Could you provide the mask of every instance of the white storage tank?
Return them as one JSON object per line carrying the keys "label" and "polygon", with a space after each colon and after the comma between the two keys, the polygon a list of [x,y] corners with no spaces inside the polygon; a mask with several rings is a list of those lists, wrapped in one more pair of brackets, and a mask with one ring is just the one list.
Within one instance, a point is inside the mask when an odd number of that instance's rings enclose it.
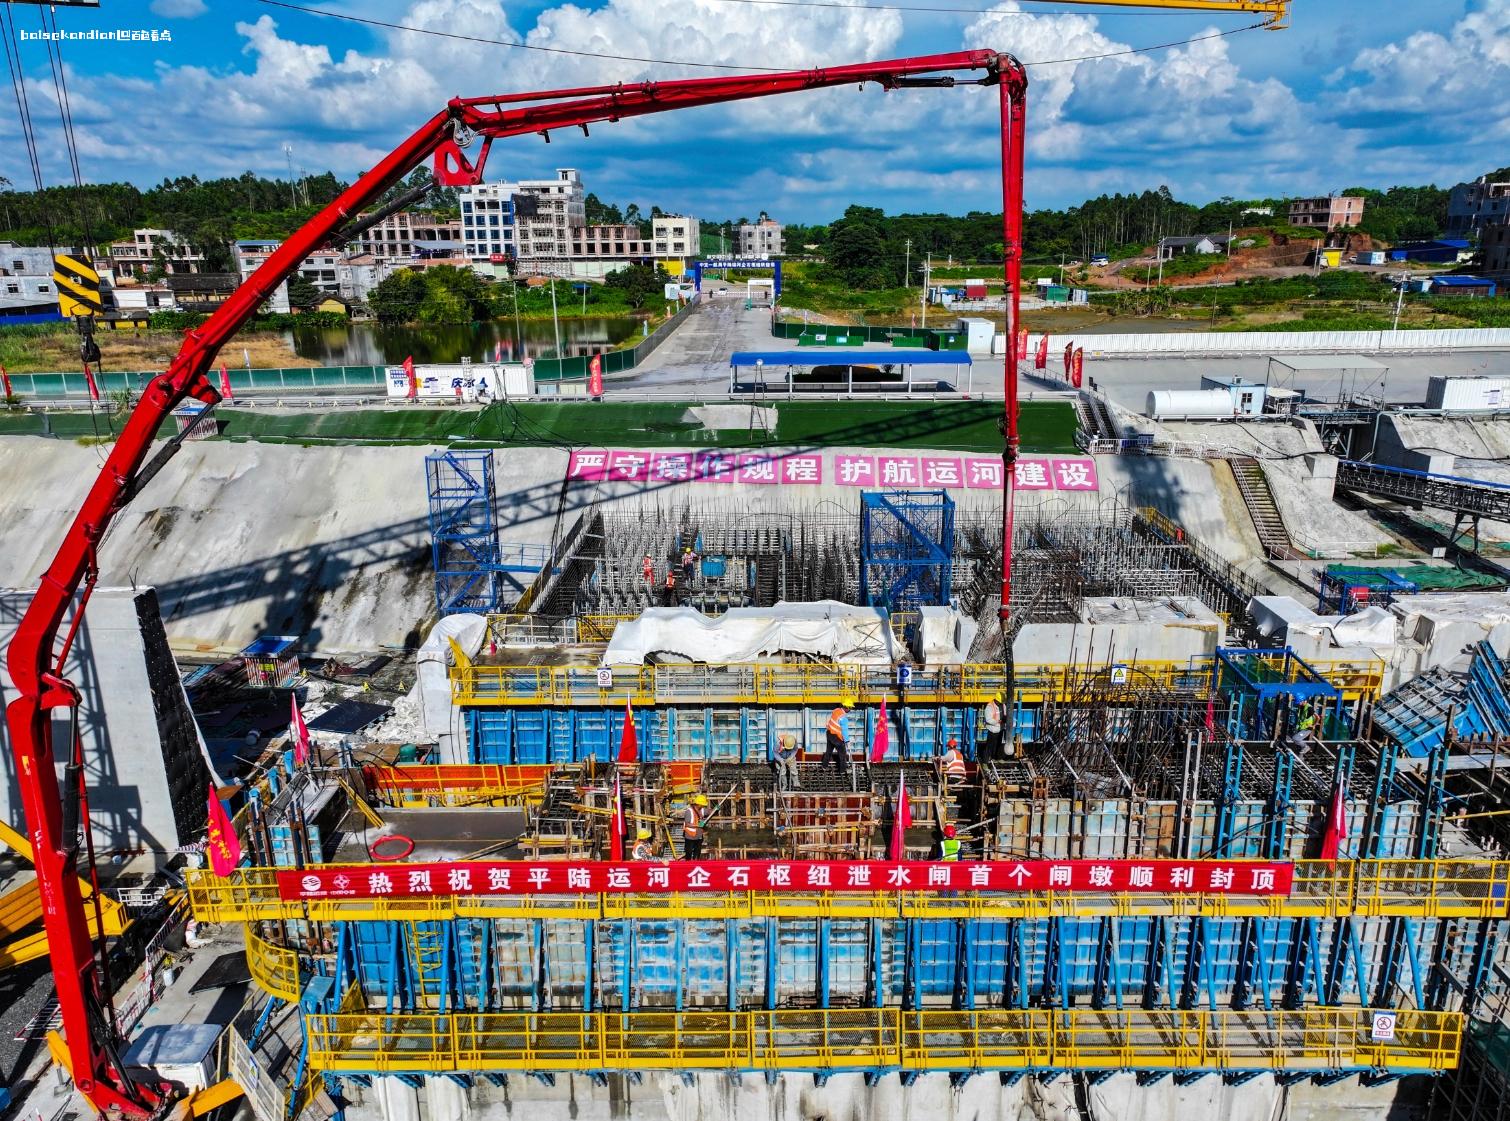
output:
{"label": "white storage tank", "polygon": [[1145,414],[1155,419],[1231,417],[1235,412],[1232,394],[1224,389],[1206,390],[1158,390],[1148,392]]}
{"label": "white storage tank", "polygon": [[1496,410],[1510,408],[1510,378],[1478,376],[1439,376],[1429,377],[1426,399],[1426,408],[1453,411]]}

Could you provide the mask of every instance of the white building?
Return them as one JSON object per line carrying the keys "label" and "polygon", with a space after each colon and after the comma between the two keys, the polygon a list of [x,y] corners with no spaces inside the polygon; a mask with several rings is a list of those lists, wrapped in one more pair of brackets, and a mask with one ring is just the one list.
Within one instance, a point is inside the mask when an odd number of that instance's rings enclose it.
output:
{"label": "white building", "polygon": [[685,270],[687,262],[700,255],[701,238],[700,223],[697,218],[678,215],[664,215],[653,220],[653,253],[671,274],[678,275]]}
{"label": "white building", "polygon": [[759,221],[753,224],[742,224],[738,230],[738,255],[742,257],[778,257],[784,255],[783,226],[762,212]]}
{"label": "white building", "polygon": [[166,275],[198,274],[204,270],[205,257],[171,230],[149,228],[135,229],[131,238],[113,242],[109,246],[110,266],[117,282],[132,282],[144,279],[159,261]]}
{"label": "white building", "polygon": [[485,184],[459,189],[463,243],[466,256],[486,275],[504,275],[507,259],[513,257],[521,274],[570,276],[570,258],[574,233],[585,226],[585,194],[577,169],[558,169],[554,179]]}

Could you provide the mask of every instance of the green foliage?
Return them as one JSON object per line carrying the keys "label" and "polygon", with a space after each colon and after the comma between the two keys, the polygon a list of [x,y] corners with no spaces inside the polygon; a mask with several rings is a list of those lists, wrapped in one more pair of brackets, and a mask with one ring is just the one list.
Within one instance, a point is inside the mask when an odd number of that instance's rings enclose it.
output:
{"label": "green foliage", "polygon": [[321,293],[317,287],[308,279],[300,273],[294,273],[288,278],[287,285],[288,300],[291,307],[301,309],[313,308],[319,302]]}
{"label": "green foliage", "polygon": [[1344,194],[1364,197],[1365,203],[1364,214],[1359,226],[1360,231],[1389,243],[1413,240],[1427,240],[1439,236],[1445,227],[1450,191],[1432,185],[1417,187],[1396,186],[1384,191],[1361,188],[1349,188]]}
{"label": "green foliage", "polygon": [[629,305],[636,310],[643,308],[649,302],[664,297],[664,286],[672,278],[658,265],[633,264],[609,274],[604,281],[605,287],[622,295]]}
{"label": "green foliage", "polygon": [[831,226],[826,257],[830,273],[847,285],[856,289],[876,289],[888,287],[898,279],[886,258],[886,240],[882,230],[884,216],[879,209],[850,206],[842,219]]}
{"label": "green foliage", "polygon": [[424,273],[414,270],[402,269],[394,272],[373,288],[369,293],[368,304],[373,313],[380,321],[390,323],[410,323],[418,321],[420,307],[428,292]]}
{"label": "green foliage", "polygon": [[[244,330],[250,331],[269,330],[288,330],[299,327],[337,328],[346,326],[349,321],[345,314],[338,312],[307,312],[298,314],[288,313],[268,313],[255,316]],[[176,311],[153,312],[148,318],[148,329],[152,331],[167,331],[178,332],[199,326],[209,317],[205,314]]]}
{"label": "green foliage", "polygon": [[1157,279],[1162,275],[1165,279],[1186,276],[1194,276],[1204,272],[1226,260],[1226,254],[1185,254],[1174,257],[1163,263],[1162,273],[1158,265],[1146,267],[1124,269],[1122,274],[1128,278],[1146,283]]}

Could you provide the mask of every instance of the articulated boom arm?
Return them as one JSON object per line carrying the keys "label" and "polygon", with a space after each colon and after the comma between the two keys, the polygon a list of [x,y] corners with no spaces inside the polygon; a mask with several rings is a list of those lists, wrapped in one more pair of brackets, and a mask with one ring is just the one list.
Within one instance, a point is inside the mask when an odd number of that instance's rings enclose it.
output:
{"label": "articulated boom arm", "polygon": [[[65,811],[55,767],[51,709],[78,709],[79,693],[63,676],[67,653],[97,574],[97,550],[113,517],[179,445],[170,442],[150,465],[146,463],[155,433],[174,408],[188,397],[213,407],[220,397],[205,376],[220,349],[310,253],[320,248],[420,163],[434,156],[436,180],[447,186],[480,183],[490,143],[497,138],[574,127],[691,107],[846,84],[876,82],[888,89],[956,84],[952,72],[980,72],[973,82],[1001,85],[1006,209],[1004,231],[1011,301],[1008,337],[1016,331],[1025,71],[1011,55],[974,51],[803,71],[609,86],[454,100],[294,234],[202,326],[191,329],[167,370],[148,383],[54,557],[8,648],[8,665],[16,694],[6,713],[35,860],[64,1031],[75,1084],[96,1109],[142,1119],[160,1113],[171,1099],[167,1086],[138,1084],[128,1077],[117,1056],[104,981],[95,962],[76,868],[78,814]],[[1008,466],[1016,450],[1015,362],[1009,357],[1007,383]],[[462,151],[476,135],[485,138],[475,161]],[[59,632],[72,607],[74,624],[59,644]],[[75,761],[76,739],[65,762]]]}

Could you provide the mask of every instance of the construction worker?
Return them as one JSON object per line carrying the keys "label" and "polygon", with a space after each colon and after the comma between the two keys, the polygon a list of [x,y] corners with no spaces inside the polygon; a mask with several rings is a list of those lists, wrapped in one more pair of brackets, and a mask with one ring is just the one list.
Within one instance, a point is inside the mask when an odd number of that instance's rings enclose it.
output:
{"label": "construction worker", "polygon": [[636,833],[636,842],[632,850],[631,856],[634,861],[649,861],[654,859],[651,830],[641,827]]}
{"label": "construction worker", "polygon": [[826,747],[821,762],[825,764],[833,761],[836,771],[843,774],[844,764],[848,761],[847,730],[847,709],[856,702],[849,700],[836,706],[831,712],[826,727]]}
{"label": "construction worker", "polygon": [[664,583],[664,606],[670,607],[677,604],[677,579],[675,567],[668,567]]}
{"label": "construction worker", "polygon": [[697,793],[692,796],[684,810],[683,827],[683,859],[688,860],[700,860],[702,855],[704,823],[707,815],[708,800],[705,794]]}
{"label": "construction worker", "polygon": [[693,578],[698,555],[691,546],[686,546],[681,559],[684,580],[690,582]]}
{"label": "construction worker", "polygon": [[801,786],[796,763],[799,747],[797,737],[791,733],[781,733],[778,737],[775,758],[777,786],[786,789],[795,789]]}
{"label": "construction worker", "polygon": [[994,697],[986,703],[983,712],[983,723],[985,731],[985,740],[980,756],[984,760],[998,760],[1003,758],[1002,746],[1003,738],[1002,706],[998,699]]}
{"label": "construction worker", "polygon": [[947,749],[940,759],[939,764],[942,774],[951,780],[963,780],[966,775],[965,759],[959,748],[957,739],[951,737],[947,742]]}
{"label": "construction worker", "polygon": [[957,837],[957,828],[952,824],[946,824],[943,828],[943,835],[940,844],[940,860],[946,862],[957,862],[960,856],[961,844]]}
{"label": "construction worker", "polygon": [[655,581],[655,568],[652,556],[648,554],[643,557],[642,566],[643,577],[646,583],[653,586]]}
{"label": "construction worker", "polygon": [[1295,721],[1294,729],[1289,737],[1290,744],[1297,747],[1304,747],[1314,739],[1314,731],[1316,723],[1316,715],[1313,707],[1309,702],[1301,706]]}

